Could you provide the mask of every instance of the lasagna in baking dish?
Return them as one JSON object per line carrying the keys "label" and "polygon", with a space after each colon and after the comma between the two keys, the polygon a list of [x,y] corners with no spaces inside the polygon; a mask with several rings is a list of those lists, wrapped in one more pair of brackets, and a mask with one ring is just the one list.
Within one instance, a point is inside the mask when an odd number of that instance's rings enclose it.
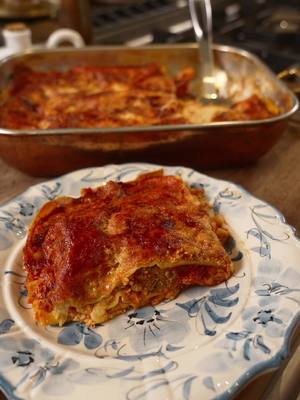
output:
{"label": "lasagna in baking dish", "polygon": [[28,291],[28,301],[32,304],[36,321],[42,325],[51,324],[63,324],[69,321],[81,321],[91,326],[106,321],[121,313],[147,305],[155,305],[165,300],[173,299],[185,288],[195,285],[216,285],[228,279],[233,274],[233,265],[223,246],[229,235],[223,219],[212,214],[203,190],[189,187],[179,176],[165,176],[161,170],[141,175],[135,180],[125,183],[112,181],[95,189],[84,189],[80,198],[61,197],[49,202],[42,207],[32,224],[24,250],[24,267],[28,274],[26,284]]}
{"label": "lasagna in baking dish", "polygon": [[64,72],[52,71],[34,71],[24,66],[17,67],[12,78],[12,84],[5,96],[1,106],[0,126],[9,129],[49,129],[72,128],[115,128],[127,126],[145,126],[179,124],[198,124],[219,121],[264,119],[279,114],[279,109],[269,100],[264,98],[258,94],[254,94],[245,100],[234,103],[231,107],[218,105],[205,105],[194,99],[189,90],[189,85],[195,75],[195,71],[191,68],[184,69],[175,77],[168,74],[163,66],[156,64],[148,64],[139,66],[91,67],[77,67]]}

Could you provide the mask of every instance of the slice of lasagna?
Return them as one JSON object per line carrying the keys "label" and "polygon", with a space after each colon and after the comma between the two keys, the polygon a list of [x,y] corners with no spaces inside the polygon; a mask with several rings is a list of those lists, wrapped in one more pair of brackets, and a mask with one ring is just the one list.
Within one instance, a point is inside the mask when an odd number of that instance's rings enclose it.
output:
{"label": "slice of lasagna", "polygon": [[80,198],[61,197],[45,204],[33,221],[24,250],[24,265],[28,274],[26,284],[29,302],[33,307],[35,318],[40,324],[63,324],[68,321],[82,321],[92,326],[105,321],[132,308],[158,304],[163,301],[175,298],[182,289],[194,285],[216,285],[228,279],[233,274],[233,265],[222,244],[230,236],[220,216],[213,216],[203,190],[191,188],[185,184],[181,178],[176,176],[165,176],[161,170],[139,176],[136,180],[124,183],[111,181],[95,189],[84,189]]}

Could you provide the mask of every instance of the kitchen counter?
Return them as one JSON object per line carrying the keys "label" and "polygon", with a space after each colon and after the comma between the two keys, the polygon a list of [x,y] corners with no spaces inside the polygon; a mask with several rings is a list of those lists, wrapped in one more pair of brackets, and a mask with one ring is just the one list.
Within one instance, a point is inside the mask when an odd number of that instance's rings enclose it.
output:
{"label": "kitchen counter", "polygon": [[[255,196],[269,203],[282,212],[289,224],[295,227],[299,237],[300,228],[300,120],[291,121],[288,129],[272,150],[257,163],[246,167],[240,168],[205,171],[204,172],[214,177],[229,180],[241,185]],[[279,371],[266,374],[250,383],[236,399],[240,400],[260,399],[269,400],[295,400],[299,391],[300,361],[300,329],[297,330],[291,348],[292,357],[282,365]],[[29,177],[6,165],[0,159],[0,204],[4,203],[13,197],[21,193],[30,186],[45,180],[45,179]],[[299,111],[296,117],[300,118]]]}

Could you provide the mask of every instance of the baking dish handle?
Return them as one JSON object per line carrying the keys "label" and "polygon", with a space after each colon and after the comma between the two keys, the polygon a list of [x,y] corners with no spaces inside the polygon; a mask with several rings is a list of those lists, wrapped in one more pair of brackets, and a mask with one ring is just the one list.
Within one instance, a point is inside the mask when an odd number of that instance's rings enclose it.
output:
{"label": "baking dish handle", "polygon": [[[300,64],[295,64],[291,66],[282,71],[277,74],[277,77],[284,82],[293,93],[300,99]],[[297,125],[297,127],[300,123],[300,116],[299,111],[292,116],[291,121],[293,123]]]}
{"label": "baking dish handle", "polygon": [[300,64],[295,64],[282,71],[277,74],[278,78],[284,82],[299,98],[300,96]]}
{"label": "baking dish handle", "polygon": [[84,47],[85,45],[84,39],[82,37],[77,31],[70,29],[59,29],[55,31],[49,36],[49,37],[46,43],[46,47],[49,48],[53,48],[57,47],[63,42],[70,42],[74,47],[79,48]]}

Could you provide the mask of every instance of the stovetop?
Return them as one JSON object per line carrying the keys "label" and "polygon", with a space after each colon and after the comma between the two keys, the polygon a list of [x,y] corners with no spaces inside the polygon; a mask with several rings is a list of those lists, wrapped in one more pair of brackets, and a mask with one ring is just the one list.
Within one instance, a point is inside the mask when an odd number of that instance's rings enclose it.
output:
{"label": "stovetop", "polygon": [[[213,12],[214,41],[218,43],[238,46],[256,54],[277,72],[296,63],[300,63],[300,13],[299,0],[288,0],[284,2],[275,0],[212,0]],[[128,3],[110,6],[94,4],[92,9],[95,43],[116,44],[126,44],[134,46],[159,43],[171,43],[190,42],[195,40],[190,20],[187,0],[136,0]]]}
{"label": "stovetop", "polygon": [[[214,39],[216,43],[231,45],[243,48],[259,56],[276,72],[280,71],[295,64],[300,64],[300,11],[299,0],[246,0],[212,0],[213,16]],[[114,0],[112,5],[105,5],[103,0],[90,0],[92,5],[92,19],[94,44],[124,44],[134,46],[161,43],[174,43],[191,42],[195,40],[191,24],[187,0]],[[49,34],[55,29],[59,28],[59,20],[54,18],[41,18],[26,22],[32,30],[34,43],[45,42]],[[0,18],[0,27],[8,22]],[[0,46],[4,44],[0,36]]]}

